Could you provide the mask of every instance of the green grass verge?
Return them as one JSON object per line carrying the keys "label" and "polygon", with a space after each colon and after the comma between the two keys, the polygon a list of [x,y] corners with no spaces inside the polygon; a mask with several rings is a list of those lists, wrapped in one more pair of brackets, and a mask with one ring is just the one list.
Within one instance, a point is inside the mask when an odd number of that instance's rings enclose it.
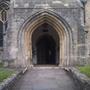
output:
{"label": "green grass verge", "polygon": [[16,73],[12,70],[3,68],[0,68],[0,82],[1,82],[5,79],[9,77],[14,73]]}
{"label": "green grass verge", "polygon": [[90,76],[90,65],[86,65],[88,66],[79,66],[78,69],[79,69],[81,73],[86,74],[89,78]]}

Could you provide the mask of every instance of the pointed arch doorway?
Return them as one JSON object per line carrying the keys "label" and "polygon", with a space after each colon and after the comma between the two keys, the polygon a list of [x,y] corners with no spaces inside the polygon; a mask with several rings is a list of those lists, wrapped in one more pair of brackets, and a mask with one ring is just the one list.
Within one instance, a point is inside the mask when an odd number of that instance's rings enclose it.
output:
{"label": "pointed arch doorway", "polygon": [[[21,28],[19,32],[18,41],[18,49],[19,47],[18,55],[18,60],[22,60],[22,66],[26,66],[30,67],[34,65],[40,64],[44,65],[48,64],[51,65],[66,66],[70,65],[70,62],[72,57],[73,47],[72,49],[73,41],[72,32],[70,27],[66,21],[60,16],[52,11],[48,11],[44,10],[46,11],[41,11],[34,14],[33,17],[31,17],[27,20],[26,21]],[[42,58],[41,47],[47,49],[45,53],[45,50],[43,52],[44,54],[44,58]],[[53,52],[55,53],[50,56],[51,52],[52,54]],[[47,48],[48,45],[51,48]],[[52,46],[55,49],[51,49]],[[46,53],[47,51],[48,53],[47,55]],[[46,57],[48,58],[46,61]],[[55,41],[55,45],[54,43]],[[45,57],[45,61],[44,59]],[[50,59],[50,63],[49,61]]]}
{"label": "pointed arch doorway", "polygon": [[43,24],[34,31],[32,35],[32,44],[33,48],[32,53],[33,64],[36,65],[58,65],[59,63],[59,49],[58,51],[59,47],[58,49],[59,45],[59,38],[57,33],[54,29],[53,27],[46,23]]}

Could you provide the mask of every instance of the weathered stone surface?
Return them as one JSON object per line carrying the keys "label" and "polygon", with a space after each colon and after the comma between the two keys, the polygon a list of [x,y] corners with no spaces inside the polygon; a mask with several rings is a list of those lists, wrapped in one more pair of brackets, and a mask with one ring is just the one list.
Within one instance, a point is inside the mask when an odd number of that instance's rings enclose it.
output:
{"label": "weathered stone surface", "polygon": [[90,7],[90,0],[87,0],[86,7],[85,6],[86,14],[86,18],[85,16],[86,22],[85,26],[86,36],[86,48],[87,46],[86,50],[87,49],[86,55],[87,53],[86,61],[87,59],[87,64],[90,64],[90,9],[89,11]]}
{"label": "weathered stone surface", "polygon": [[[58,33],[61,32],[63,32],[63,34],[59,34],[60,40],[63,36],[65,38],[61,40],[60,41],[59,47],[63,47],[62,46],[62,43],[64,43],[63,45],[64,49],[61,51],[58,52],[60,52],[59,59],[60,63],[59,61],[60,66],[75,65],[79,64],[82,65],[88,63],[90,61],[89,59],[87,63],[85,60],[89,58],[89,49],[88,51],[89,44],[87,44],[89,40],[89,33],[88,36],[87,42],[86,44],[86,39],[84,17],[84,12],[83,5],[80,1],[80,0],[41,0],[11,0],[7,18],[8,18],[8,27],[6,33],[4,37],[4,45],[3,56],[3,60],[8,61],[11,63],[16,64],[13,66],[20,67],[25,67],[30,65],[33,61],[32,61],[34,57],[32,57],[33,53],[31,52],[33,51],[32,48],[28,48],[28,51],[27,48],[28,46],[32,47],[32,40],[30,40],[27,38],[25,41],[25,37],[26,37],[30,37],[25,34],[27,27],[30,30],[31,30],[31,27],[29,28],[29,27],[33,22],[34,24],[32,25],[33,27],[36,23],[33,21],[36,21],[38,17],[44,16],[45,18],[41,20],[45,22],[49,22],[51,19],[51,17],[55,17],[58,20],[52,24],[52,22],[50,23],[53,28],[55,28],[58,26],[52,25],[55,24],[58,22],[62,22],[61,26],[65,29],[61,30],[60,26],[59,28]],[[88,21],[89,19],[89,15],[88,11],[89,5],[89,1],[86,7],[87,14],[86,12],[87,18],[87,27],[89,27]],[[25,46],[27,41],[28,42],[29,42],[27,46]],[[9,5],[9,3],[6,1],[8,4],[6,5]],[[29,36],[32,37],[32,34]],[[40,23],[39,21],[37,24]],[[29,33],[32,32],[30,31],[29,31]],[[60,50],[63,49],[61,48],[60,48]],[[46,16],[44,15],[45,13],[46,15]],[[37,29],[33,30],[34,31]],[[55,31],[57,30],[56,28]],[[65,34],[64,36],[62,35]],[[41,16],[40,15],[41,12]],[[49,17],[50,15],[50,19]],[[49,19],[49,21],[47,20]],[[61,25],[57,25],[59,26]],[[65,40],[66,38],[66,42]],[[29,65],[27,65],[28,63]],[[39,28],[39,25],[38,26]]]}
{"label": "weathered stone surface", "polygon": [[3,49],[1,47],[0,54],[0,62],[2,62],[3,58]]}
{"label": "weathered stone surface", "polygon": [[73,81],[67,74],[65,71],[57,67],[58,68],[53,67],[51,68],[47,67],[43,67],[39,68],[40,67],[37,67],[33,68],[24,75],[20,80],[20,81],[17,82],[12,89],[13,90],[78,90],[78,89],[75,85]]}

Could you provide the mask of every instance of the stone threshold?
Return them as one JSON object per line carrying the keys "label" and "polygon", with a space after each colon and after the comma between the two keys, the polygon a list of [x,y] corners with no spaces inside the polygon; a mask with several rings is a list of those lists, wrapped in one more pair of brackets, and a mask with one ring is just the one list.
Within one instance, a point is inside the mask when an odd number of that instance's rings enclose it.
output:
{"label": "stone threshold", "polygon": [[33,65],[32,68],[35,69],[53,69],[51,68],[55,69],[62,68],[58,65]]}

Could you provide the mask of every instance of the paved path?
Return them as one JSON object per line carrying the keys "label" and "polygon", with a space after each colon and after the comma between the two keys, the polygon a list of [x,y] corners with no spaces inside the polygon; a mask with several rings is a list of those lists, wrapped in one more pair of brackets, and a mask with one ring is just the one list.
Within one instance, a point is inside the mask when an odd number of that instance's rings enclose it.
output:
{"label": "paved path", "polygon": [[57,68],[40,68],[36,67],[36,69],[34,66],[34,68],[28,71],[17,83],[12,89],[13,90],[78,90],[75,85],[73,81],[67,74],[64,70]]}

